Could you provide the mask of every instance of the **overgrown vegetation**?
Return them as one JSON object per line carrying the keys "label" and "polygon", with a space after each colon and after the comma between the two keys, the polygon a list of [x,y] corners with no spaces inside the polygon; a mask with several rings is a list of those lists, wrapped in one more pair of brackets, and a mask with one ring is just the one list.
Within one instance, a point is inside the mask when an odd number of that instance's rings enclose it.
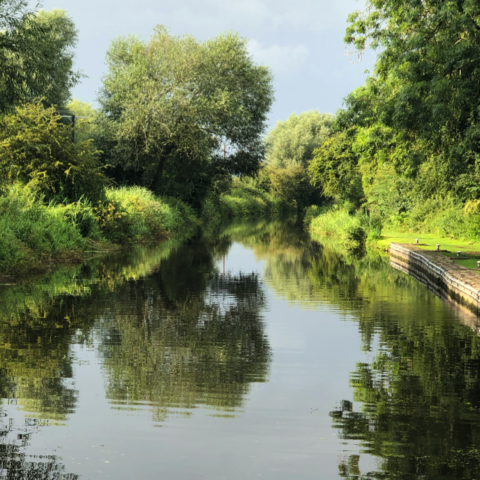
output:
{"label": "overgrown vegetation", "polygon": [[351,14],[345,40],[356,47],[360,55],[367,48],[379,48],[375,69],[364,85],[351,93],[345,100],[345,109],[338,112],[332,128],[332,137],[317,150],[309,168],[310,175],[332,203],[341,207],[346,202],[355,206],[355,210],[368,210],[370,216],[380,220],[385,229],[403,229],[417,234],[426,232],[461,238],[480,239],[478,208],[480,197],[479,180],[480,126],[478,78],[480,74],[478,52],[480,48],[479,5],[467,0],[453,2],[405,2],[385,0],[368,1],[366,11]]}
{"label": "overgrown vegetation", "polygon": [[206,199],[203,211],[203,218],[209,222],[218,222],[227,219],[266,216],[289,213],[294,213],[295,209],[292,204],[280,198],[274,196],[268,192],[245,182],[238,180],[233,185],[229,191],[217,197],[213,196]]}
{"label": "overgrown vegetation", "polygon": [[202,216],[206,222],[220,216],[227,218],[277,213],[285,207],[286,200],[238,180],[240,176],[253,175],[260,169],[265,150],[263,138],[267,115],[273,100],[272,77],[268,68],[254,63],[247,49],[247,41],[232,32],[200,43],[191,36],[174,37],[162,26],[156,27],[149,42],[131,36],[114,40],[107,54],[108,69],[99,98],[100,109],[97,113],[91,105],[71,99],[70,90],[81,77],[72,67],[77,37],[75,26],[64,10],[34,11],[22,0],[4,0],[0,4],[0,196],[2,237],[0,241],[0,265],[4,272],[63,258],[75,258],[87,250],[106,250],[115,246],[155,240],[166,236],[191,234]]}
{"label": "overgrown vegetation", "polygon": [[42,267],[47,262],[62,260],[79,260],[82,252],[89,251],[98,252],[110,250],[116,245],[142,242],[166,237],[174,233],[181,235],[190,235],[194,232],[197,221],[193,210],[178,200],[160,199],[144,188],[132,187],[106,190],[104,199],[95,204],[83,201],[60,204],[52,201],[48,202],[30,187],[17,184],[10,187],[0,198],[0,226],[2,233],[0,240],[0,262],[3,274],[20,271],[25,268]]}

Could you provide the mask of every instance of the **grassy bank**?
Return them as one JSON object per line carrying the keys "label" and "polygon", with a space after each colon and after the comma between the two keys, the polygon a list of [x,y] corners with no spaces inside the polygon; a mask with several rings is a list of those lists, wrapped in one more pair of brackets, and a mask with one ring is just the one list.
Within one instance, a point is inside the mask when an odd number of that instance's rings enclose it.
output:
{"label": "grassy bank", "polygon": [[350,213],[346,208],[335,207],[327,208],[310,207],[305,218],[306,225],[312,235],[318,238],[320,242],[332,244],[345,251],[352,251],[365,249],[385,251],[391,243],[416,244],[420,249],[429,250],[436,250],[437,244],[448,255],[456,255],[456,251],[469,252],[471,259],[458,262],[470,268],[476,268],[477,257],[473,252],[480,252],[480,238],[476,233],[478,218],[475,210],[461,209],[452,204],[448,208],[438,209],[434,212],[428,204],[421,209],[429,215],[411,215],[402,219],[397,218],[384,223],[361,212]]}
{"label": "grassy bank", "polygon": [[157,197],[147,189],[139,187],[107,188],[102,199],[96,203],[81,200],[76,202],[65,204],[49,201],[30,188],[15,183],[0,196],[0,268],[3,275],[22,274],[28,271],[42,270],[54,264],[80,261],[88,254],[104,253],[126,246],[151,242],[170,237],[189,238],[199,225],[211,226],[234,219],[267,218],[278,214],[296,212],[296,205],[275,198],[269,193],[251,186],[235,185],[225,194],[210,197],[205,201],[200,221],[193,209],[178,199]]}
{"label": "grassy bank", "polygon": [[158,198],[146,189],[138,187],[111,189],[106,189],[104,198],[95,205],[80,201],[68,204],[48,203],[28,188],[14,184],[0,198],[0,267],[3,274],[21,273],[27,270],[43,268],[48,264],[65,261],[79,261],[86,252],[104,252],[120,248],[121,246],[150,241],[175,235],[187,236],[193,233],[197,220],[192,209],[179,201],[166,198]]}
{"label": "grassy bank", "polygon": [[347,208],[332,207],[330,208],[313,206],[308,209],[305,216],[305,223],[310,232],[315,236],[327,238],[336,242],[340,246],[348,251],[354,251],[362,249],[367,245],[372,245],[381,238],[381,224],[364,213],[357,212],[353,214],[349,212]]}

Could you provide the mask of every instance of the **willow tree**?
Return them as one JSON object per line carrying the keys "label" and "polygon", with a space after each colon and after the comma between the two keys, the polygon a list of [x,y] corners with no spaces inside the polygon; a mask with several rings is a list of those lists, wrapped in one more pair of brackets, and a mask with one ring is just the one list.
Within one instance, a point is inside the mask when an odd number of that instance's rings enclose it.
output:
{"label": "willow tree", "polygon": [[294,113],[285,121],[278,121],[276,125],[269,133],[266,140],[268,150],[267,163],[276,168],[284,168],[294,165],[299,165],[307,168],[314,155],[314,151],[318,148],[330,137],[333,123],[335,117],[331,114],[316,111],[307,111],[297,115]]}
{"label": "willow tree", "polygon": [[[163,26],[157,26],[149,42],[144,42],[136,36],[115,39],[107,54],[108,71],[99,100],[101,107],[99,121],[112,154],[108,160],[123,169],[141,174],[141,182],[159,192],[165,166],[173,162],[215,160],[230,174],[248,174],[256,171],[264,154],[262,135],[265,129],[268,112],[273,100],[272,77],[268,68],[256,65],[248,53],[246,40],[233,33],[228,33],[202,43],[190,36],[180,37],[171,36]],[[226,145],[225,160],[221,148]]]}
{"label": "willow tree", "polygon": [[28,2],[21,0],[0,0],[0,111],[37,98],[43,98],[47,105],[66,105],[70,96],[70,90],[79,80],[81,75],[73,69],[74,48],[77,41],[77,33],[74,23],[63,10],[42,11],[36,12],[28,8]]}

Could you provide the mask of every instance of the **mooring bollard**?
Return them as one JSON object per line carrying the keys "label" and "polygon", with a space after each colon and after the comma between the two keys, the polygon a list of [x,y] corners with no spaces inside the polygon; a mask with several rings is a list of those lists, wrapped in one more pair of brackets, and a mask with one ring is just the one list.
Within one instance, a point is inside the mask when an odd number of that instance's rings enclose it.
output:
{"label": "mooring bollard", "polygon": [[436,246],[436,250],[439,251],[440,250],[440,246],[438,243]]}
{"label": "mooring bollard", "polygon": [[462,252],[461,251],[457,251],[457,257],[460,257]]}

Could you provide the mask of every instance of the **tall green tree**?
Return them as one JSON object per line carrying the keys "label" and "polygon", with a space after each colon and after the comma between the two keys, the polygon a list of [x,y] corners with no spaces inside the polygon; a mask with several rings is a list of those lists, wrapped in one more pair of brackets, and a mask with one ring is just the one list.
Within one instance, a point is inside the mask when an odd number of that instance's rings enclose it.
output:
{"label": "tall green tree", "polygon": [[[165,167],[176,162],[191,162],[214,161],[231,174],[248,174],[256,171],[264,155],[262,137],[266,124],[267,115],[273,100],[272,77],[268,68],[255,65],[248,52],[246,40],[233,33],[228,33],[201,43],[191,36],[179,37],[171,36],[163,26],[157,26],[149,42],[145,42],[134,36],[119,38],[113,42],[107,54],[108,71],[99,100],[101,107],[99,122],[106,143],[111,150],[110,162],[128,171],[140,173],[142,183],[159,192]],[[221,149],[222,145],[226,145],[226,160]]]}
{"label": "tall green tree", "polygon": [[379,48],[379,53],[374,75],[378,99],[376,120],[393,130],[396,168],[411,176],[417,175],[422,164],[431,162],[434,172],[440,172],[438,189],[449,190],[463,198],[476,198],[480,193],[478,186],[480,151],[480,92],[478,88],[480,77],[480,5],[472,0],[459,0],[440,2],[433,0],[424,1],[370,0],[365,12],[356,12],[350,16],[350,23],[345,40],[361,51],[368,47]]}
{"label": "tall green tree", "polygon": [[37,98],[44,98],[46,105],[66,105],[70,96],[70,90],[79,80],[81,75],[73,69],[74,50],[77,40],[77,33],[74,23],[63,10],[43,11],[36,12],[28,8],[28,2],[21,0],[0,0],[0,111]]}
{"label": "tall green tree", "polygon": [[334,119],[333,115],[315,110],[304,112],[298,115],[294,113],[285,121],[278,121],[276,125],[269,133],[266,140],[268,154],[266,160],[268,165],[278,168],[286,168],[292,165],[300,165],[307,168],[313,157],[313,152],[325,142],[329,137]]}

